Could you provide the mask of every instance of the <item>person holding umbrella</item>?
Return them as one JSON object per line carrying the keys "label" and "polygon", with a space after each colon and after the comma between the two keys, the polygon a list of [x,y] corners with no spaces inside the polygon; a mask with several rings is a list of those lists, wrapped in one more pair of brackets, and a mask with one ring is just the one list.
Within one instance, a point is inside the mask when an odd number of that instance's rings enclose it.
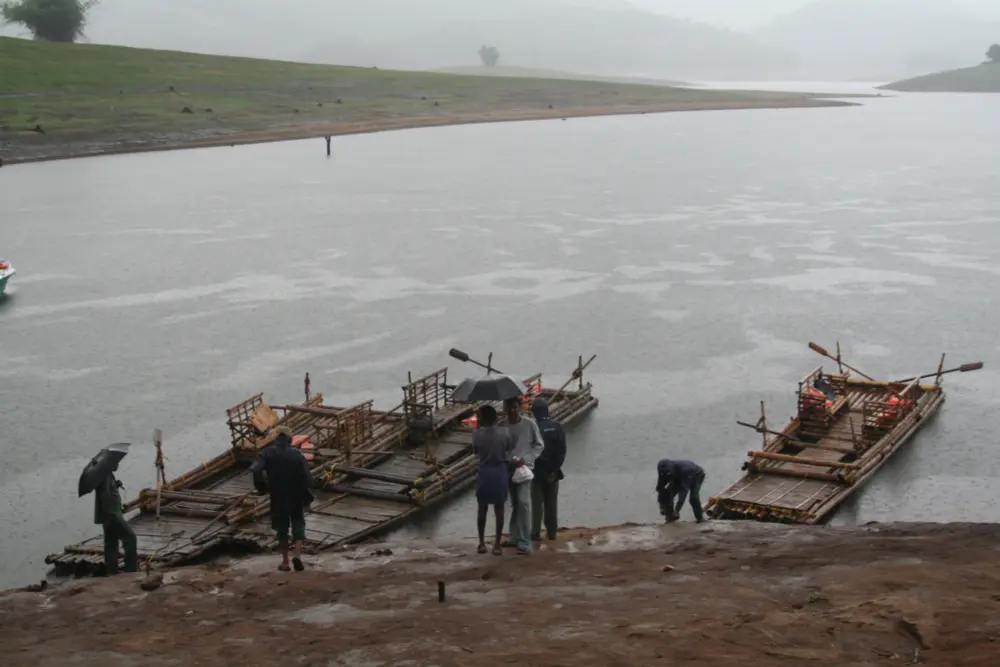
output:
{"label": "person holding umbrella", "polygon": [[480,407],[477,412],[478,427],[473,436],[472,448],[478,459],[476,496],[478,503],[477,526],[479,540],[478,553],[484,554],[488,551],[485,540],[485,530],[489,508],[493,506],[495,519],[495,538],[492,554],[498,556],[502,555],[502,535],[504,523],[504,508],[508,495],[509,474],[507,465],[512,446],[511,440],[505,429],[497,426],[497,411],[491,406],[487,404]]}
{"label": "person holding umbrella", "polygon": [[94,522],[103,527],[104,541],[105,575],[112,576],[118,574],[119,546],[120,542],[125,553],[124,572],[138,572],[137,536],[124,518],[122,500],[120,492],[122,485],[114,476],[120,461],[128,452],[129,444],[119,443],[103,449],[90,462],[84,470],[81,476],[78,489],[80,498],[90,492],[95,492]]}
{"label": "person holding umbrella", "polygon": [[[509,491],[512,501],[512,511],[510,523],[510,538],[505,546],[516,547],[518,555],[529,555],[531,550],[531,481],[534,477],[532,470],[536,458],[544,448],[542,437],[534,420],[521,414],[521,404],[524,394],[523,388],[524,383],[508,375],[490,375],[488,370],[487,376],[480,378],[468,378],[452,389],[451,399],[457,402],[485,402],[502,401],[506,415],[504,426],[510,442],[510,454],[508,472]],[[467,355],[453,349],[452,356],[464,361],[468,360]]]}

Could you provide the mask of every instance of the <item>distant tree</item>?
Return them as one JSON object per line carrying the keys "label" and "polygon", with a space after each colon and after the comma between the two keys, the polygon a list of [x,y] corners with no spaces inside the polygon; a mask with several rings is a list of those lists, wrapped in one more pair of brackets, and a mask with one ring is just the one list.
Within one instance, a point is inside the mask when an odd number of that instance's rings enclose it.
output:
{"label": "distant tree", "polygon": [[19,0],[2,2],[0,6],[0,13],[5,23],[20,24],[30,31],[36,40],[56,42],[74,42],[82,36],[88,12],[99,0]]}
{"label": "distant tree", "polygon": [[987,57],[990,62],[995,64],[1000,63],[1000,44],[994,44],[989,47],[987,53]]}
{"label": "distant tree", "polygon": [[494,46],[490,46],[482,45],[478,52],[482,64],[487,67],[492,68],[496,67],[500,57],[499,50]]}

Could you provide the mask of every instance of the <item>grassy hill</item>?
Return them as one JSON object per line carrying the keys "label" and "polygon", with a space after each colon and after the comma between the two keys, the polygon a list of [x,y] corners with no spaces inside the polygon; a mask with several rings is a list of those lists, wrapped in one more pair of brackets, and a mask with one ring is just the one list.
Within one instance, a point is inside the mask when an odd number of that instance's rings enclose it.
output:
{"label": "grassy hill", "polygon": [[880,87],[884,89],[905,92],[949,92],[1000,93],[1000,63],[989,63],[977,66],[930,74],[887,84]]}
{"label": "grassy hill", "polygon": [[[603,82],[505,77],[486,77],[307,64],[95,45],[56,44],[0,37],[0,158],[11,161],[169,147],[240,143],[419,126],[563,116],[715,108],[739,108],[830,105],[803,94],[712,91]],[[38,125],[43,132],[30,131]]]}

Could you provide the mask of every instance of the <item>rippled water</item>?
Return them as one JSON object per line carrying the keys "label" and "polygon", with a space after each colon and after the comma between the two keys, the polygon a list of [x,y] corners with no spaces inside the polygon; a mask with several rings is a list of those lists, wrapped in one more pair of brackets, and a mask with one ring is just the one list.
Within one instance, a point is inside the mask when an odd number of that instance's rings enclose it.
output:
{"label": "rippled water", "polygon": [[[397,404],[407,369],[422,374],[451,363],[445,352],[454,345],[484,357],[491,349],[501,370],[527,374],[542,369],[559,385],[580,355],[598,354],[590,375],[602,407],[572,433],[560,522],[570,526],[656,519],[654,462],[665,455],[696,459],[708,469],[707,494],[738,478],[744,454],[757,440],[734,420],[755,418],[762,398],[776,421],[792,413],[794,381],[823,361],[805,347],[810,339],[832,347],[839,338],[850,361],[870,374],[910,375],[933,370],[943,350],[954,363],[985,360],[985,371],[948,378],[949,400],[940,415],[840,515],[839,520],[995,520],[1000,483],[996,310],[991,299],[1000,284],[999,95],[885,97],[856,108],[690,113],[432,129],[338,138],[328,160],[322,140],[6,167],[0,170],[0,250],[20,271],[0,307],[0,523],[1,585],[17,585],[41,573],[43,555],[93,532],[91,500],[74,498],[79,471],[96,449],[116,440],[139,443],[122,467],[130,495],[153,481],[151,429],[163,428],[171,477],[226,447],[225,408],[260,390],[276,401],[296,400],[306,371],[330,402],[342,404],[374,397],[383,408]],[[468,498],[408,530],[428,535],[467,535],[475,532]]]}

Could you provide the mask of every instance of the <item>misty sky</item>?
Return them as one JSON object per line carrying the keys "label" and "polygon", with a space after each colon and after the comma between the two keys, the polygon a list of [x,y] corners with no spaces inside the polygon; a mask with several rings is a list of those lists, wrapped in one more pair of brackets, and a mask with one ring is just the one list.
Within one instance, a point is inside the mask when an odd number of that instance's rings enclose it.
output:
{"label": "misty sky", "polygon": [[[483,42],[499,46],[502,65],[589,73],[653,77],[677,80],[854,80],[883,81],[978,64],[990,43],[1000,41],[1000,0],[168,0],[102,0],[91,15],[85,34],[91,42],[221,54],[403,69],[478,66],[477,49]],[[24,30],[7,26],[0,34],[25,36]]]}
{"label": "misty sky", "polygon": [[[692,20],[705,22],[737,30],[751,30],[762,26],[779,16],[809,4],[813,0],[629,0],[631,4],[652,11],[669,13],[675,16]],[[958,0],[957,4],[967,8],[981,18],[1000,20],[1000,0]],[[910,0],[916,5],[926,0]],[[599,3],[603,0],[593,0]]]}

